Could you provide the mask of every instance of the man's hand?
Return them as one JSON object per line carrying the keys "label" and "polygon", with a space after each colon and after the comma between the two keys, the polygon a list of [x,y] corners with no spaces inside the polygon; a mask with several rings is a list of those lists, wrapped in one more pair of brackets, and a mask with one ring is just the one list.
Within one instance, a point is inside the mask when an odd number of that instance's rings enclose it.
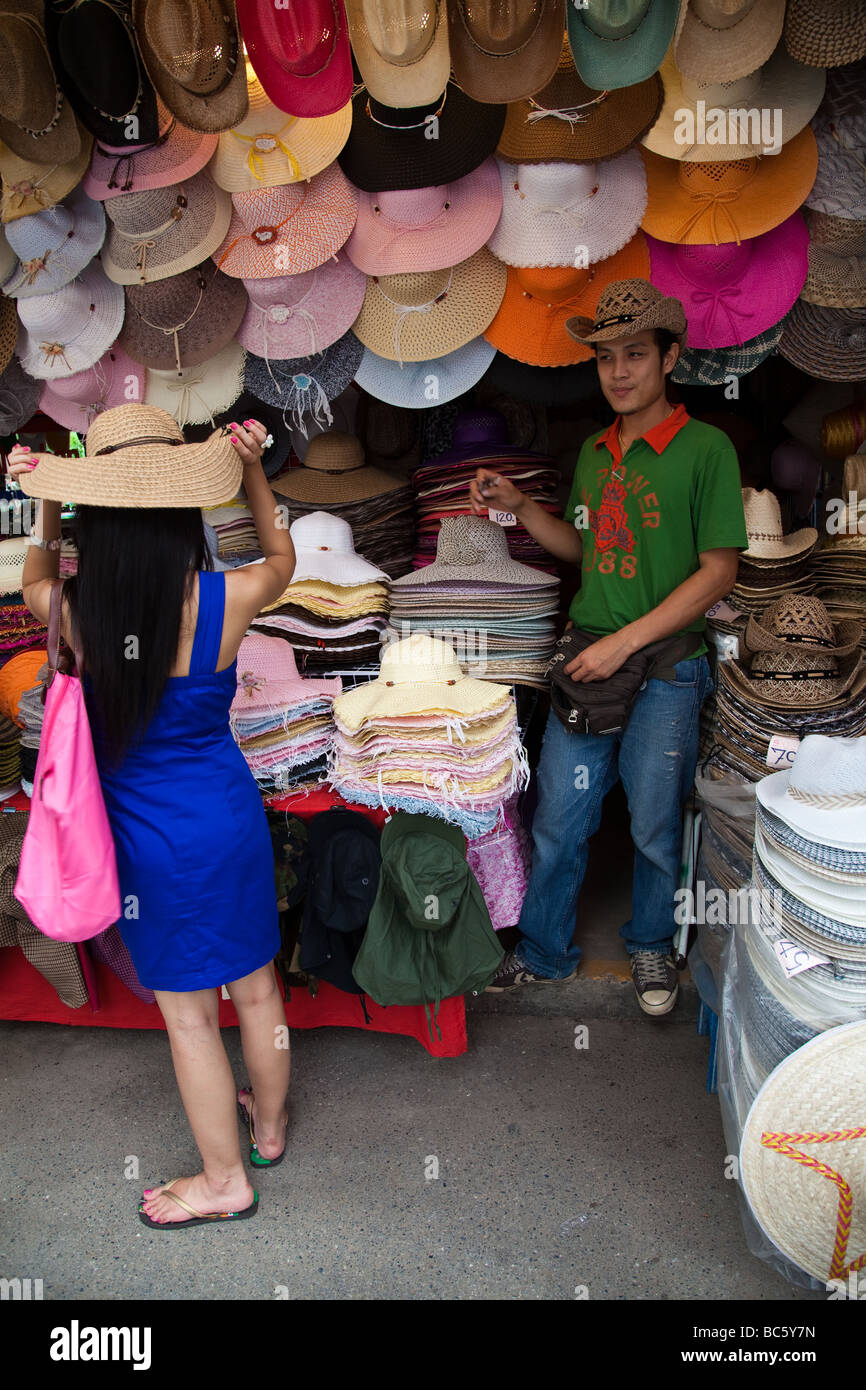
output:
{"label": "man's hand", "polygon": [[526,496],[509,480],[487,469],[479,468],[474,479],[470,479],[470,496],[473,512],[478,515],[485,514],[490,507],[516,515]]}
{"label": "man's hand", "polygon": [[615,633],[603,637],[588,647],[563,668],[576,681],[585,682],[603,680],[614,674],[633,653],[633,649],[628,639],[621,633]]}

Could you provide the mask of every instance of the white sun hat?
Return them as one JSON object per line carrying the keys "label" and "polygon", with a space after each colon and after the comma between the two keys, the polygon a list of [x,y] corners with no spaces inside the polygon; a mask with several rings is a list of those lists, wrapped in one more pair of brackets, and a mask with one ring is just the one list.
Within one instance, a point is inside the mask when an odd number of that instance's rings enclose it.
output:
{"label": "white sun hat", "polygon": [[144,403],[165,410],[174,417],[181,426],[210,422],[214,426],[215,417],[228,410],[238,398],[243,389],[246,353],[238,342],[231,340],[223,349],[205,362],[185,367],[179,372],[175,369],[147,369]]}
{"label": "white sun hat", "polygon": [[39,379],[50,380],[82,371],[94,365],[117,339],[123,322],[125,307],[123,288],[109,280],[98,261],[93,261],[78,277],[55,292],[18,300],[18,312],[22,326],[17,349],[21,364],[28,374]]}
{"label": "white sun hat", "polygon": [[349,587],[386,580],[390,577],[356,553],[351,525],[340,517],[321,511],[316,511],[296,519],[288,529],[295,548],[296,562],[291,581],[319,580],[332,584]]}
{"label": "white sun hat", "polygon": [[862,851],[866,846],[866,736],[846,738],[821,735],[807,735],[799,746],[792,767],[788,770],[771,774],[757,783],[756,794],[761,806],[806,838],[837,848]]}
{"label": "white sun hat", "polygon": [[102,206],[88,197],[79,186],[65,201],[45,210],[17,219],[8,225],[7,239],[18,261],[2,287],[2,292],[11,297],[22,298],[51,293],[72,281],[89,263],[101,248],[105,236],[106,222]]}

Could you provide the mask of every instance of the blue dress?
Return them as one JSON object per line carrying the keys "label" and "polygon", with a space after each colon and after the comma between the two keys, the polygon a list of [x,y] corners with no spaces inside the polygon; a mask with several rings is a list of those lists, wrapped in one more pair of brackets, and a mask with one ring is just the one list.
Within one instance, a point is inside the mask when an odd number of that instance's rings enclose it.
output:
{"label": "blue dress", "polygon": [[236,691],[236,661],[219,673],[215,669],[221,643],[225,602],[225,572],[199,571],[199,606],[189,676],[170,677],[142,743],[132,747],[118,771],[108,770],[99,728],[93,728],[94,749],[116,851],[122,910],[118,926],[142,984],[154,990],[187,991],[216,987],[244,977],[272,960],[281,945],[271,836],[260,792],[229,727],[229,710]]}

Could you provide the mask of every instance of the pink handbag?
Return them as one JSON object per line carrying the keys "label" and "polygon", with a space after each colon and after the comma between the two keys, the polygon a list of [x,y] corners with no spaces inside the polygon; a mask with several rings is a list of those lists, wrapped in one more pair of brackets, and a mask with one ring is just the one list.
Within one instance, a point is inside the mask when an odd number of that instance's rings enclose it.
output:
{"label": "pink handbag", "polygon": [[[52,588],[48,636],[49,681],[28,824],[24,837],[14,894],[38,929],[56,941],[77,942],[94,937],[118,921],[122,913],[114,843],[102,793],[87,711],[80,679],[58,669],[62,580]],[[75,654],[79,672],[82,666],[81,654],[76,648]]]}

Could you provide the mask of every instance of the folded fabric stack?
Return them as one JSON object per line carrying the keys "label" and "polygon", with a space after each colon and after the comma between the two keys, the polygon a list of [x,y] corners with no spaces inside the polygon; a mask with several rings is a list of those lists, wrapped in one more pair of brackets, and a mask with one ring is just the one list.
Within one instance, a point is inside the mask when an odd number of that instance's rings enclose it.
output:
{"label": "folded fabric stack", "polygon": [[291,642],[298,655],[301,671],[376,670],[388,609],[387,575],[356,552],[350,525],[343,519],[318,510],[291,523],[290,532],[295,548],[296,564],[291,582],[276,602],[265,607],[253,622],[253,627]]}
{"label": "folded fabric stack", "polygon": [[461,826],[469,840],[492,830],[502,820],[504,803],[528,782],[528,763],[520,741],[514,700],[507,687],[465,676],[452,646],[420,632],[386,646],[377,678],[339,696],[333,704],[337,733],[329,763],[331,783],[349,801],[433,815]]}
{"label": "folded fabric stack", "polygon": [[[505,478],[553,515],[562,514],[554,499],[561,475],[553,459],[509,445],[506,423],[500,412],[488,409],[466,411],[457,418],[452,435],[452,450],[427,461],[413,475],[418,522],[414,566],[419,569],[435,560],[439,529],[446,518],[472,514],[469,486],[480,466]],[[518,522],[504,528],[511,558],[553,574],[557,571],[551,557]]]}
{"label": "folded fabric stack", "polygon": [[0,799],[17,791],[20,785],[21,769],[21,730],[18,724],[4,714],[0,716]]}
{"label": "folded fabric stack", "polygon": [[251,633],[242,640],[237,659],[237,691],[231,707],[230,728],[259,786],[282,791],[306,788],[321,780],[326,768],[326,756],[333,739],[332,701],[342,688],[340,680],[304,680],[299,676],[291,646],[281,639]]}
{"label": "folded fabric stack", "polygon": [[[837,516],[832,519],[832,534],[828,516],[828,533],[811,556],[811,573],[816,585],[815,593],[825,604],[834,622],[856,619],[862,616],[866,602],[866,517],[862,503],[866,495],[866,455],[853,455],[846,459],[843,472],[842,505]],[[866,627],[860,642],[866,644]]]}
{"label": "folded fabric stack", "polygon": [[247,562],[261,555],[261,547],[251,512],[248,505],[232,502],[223,505],[202,509],[203,518],[216,532],[219,559],[230,565]]}
{"label": "folded fabric stack", "polygon": [[505,530],[484,516],[462,515],[444,519],[438,537],[436,562],[391,582],[389,640],[395,640],[422,629],[453,645],[467,674],[481,679],[546,687],[545,670],[556,640],[555,620],[558,609],[559,580],[510,558]]}
{"label": "folded fabric stack", "polygon": [[24,604],[21,590],[22,574],[27,551],[26,537],[14,537],[0,540],[0,662],[6,662],[14,653],[45,645],[47,630],[30,612]]}

